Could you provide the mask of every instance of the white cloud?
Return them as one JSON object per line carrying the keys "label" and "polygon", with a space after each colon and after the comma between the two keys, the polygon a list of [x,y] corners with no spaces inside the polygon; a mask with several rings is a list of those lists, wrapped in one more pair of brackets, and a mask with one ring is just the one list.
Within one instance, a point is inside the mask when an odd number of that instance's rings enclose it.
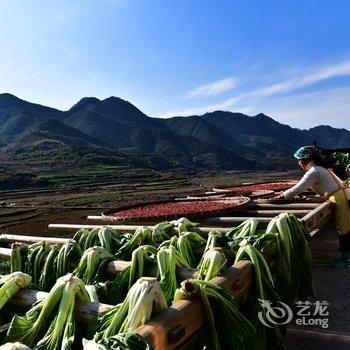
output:
{"label": "white cloud", "polygon": [[265,97],[283,93],[292,91],[324,81],[330,79],[337,77],[350,75],[350,59],[336,64],[330,65],[317,69],[310,73],[304,75],[298,76],[288,80],[278,83],[266,86],[256,89],[249,93],[250,96],[259,97]]}
{"label": "white cloud", "polygon": [[[268,85],[242,93],[215,104],[190,108],[180,111],[172,111],[165,113],[166,118],[176,115],[188,115],[203,114],[212,111],[222,109],[230,109],[235,106],[235,111],[255,111],[262,112],[275,111],[269,107],[275,104],[271,97],[277,98],[280,95],[300,89],[304,87],[310,86],[332,78],[350,75],[350,60],[346,60],[332,65],[325,66],[311,70],[304,70],[304,74],[296,70],[289,70],[289,73],[294,75],[294,77],[274,84]],[[210,95],[211,88],[216,86],[216,90],[220,90],[217,84],[227,79],[224,79],[215,83],[201,86],[189,92],[187,97],[193,97],[199,95]],[[342,113],[348,108],[343,105],[348,105],[346,101],[342,101]],[[331,110],[335,110],[331,106],[334,101],[328,101],[327,107]],[[308,93],[302,96],[310,96]],[[325,106],[325,100],[321,103]],[[264,109],[262,107],[256,108],[259,106],[265,106]],[[306,112],[306,105],[303,110]],[[320,96],[320,92],[315,95]],[[297,95],[291,97],[295,99]],[[280,113],[284,109],[281,107]],[[278,117],[279,113],[274,113]],[[322,116],[326,112],[323,111]],[[315,107],[312,109],[316,111]]]}
{"label": "white cloud", "polygon": [[169,118],[175,116],[182,116],[199,115],[203,114],[207,112],[210,112],[218,110],[225,110],[232,107],[236,102],[238,98],[233,98],[223,101],[223,102],[202,107],[196,107],[183,110],[179,111],[170,111],[160,115],[160,117],[165,118]]}
{"label": "white cloud", "polygon": [[207,84],[199,86],[194,89],[187,92],[186,97],[188,99],[189,99],[200,96],[213,96],[232,89],[233,88],[237,86],[237,81],[236,79],[232,77],[228,77],[228,78],[223,79]]}
{"label": "white cloud", "polygon": [[330,125],[334,127],[350,129],[349,117],[350,115],[350,87],[343,87],[302,94],[297,94],[276,99],[272,103],[268,101],[259,106],[267,114],[279,121],[300,128],[309,128],[318,125]]}

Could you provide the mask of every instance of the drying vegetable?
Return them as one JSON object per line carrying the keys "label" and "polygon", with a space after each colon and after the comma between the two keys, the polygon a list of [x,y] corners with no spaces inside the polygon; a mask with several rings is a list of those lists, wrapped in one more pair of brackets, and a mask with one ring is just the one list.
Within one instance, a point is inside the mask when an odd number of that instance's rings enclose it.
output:
{"label": "drying vegetable", "polygon": [[249,259],[252,263],[254,267],[255,285],[256,292],[249,295],[243,308],[248,318],[255,326],[257,333],[257,340],[259,345],[259,349],[264,350],[278,348],[283,342],[283,331],[280,325],[276,323],[273,328],[266,328],[259,320],[258,313],[262,311],[263,319],[266,319],[267,308],[260,308],[260,301],[268,301],[273,304],[278,302],[280,299],[274,288],[274,282],[269,268],[262,254],[255,248],[245,240],[243,240],[236,255],[236,262],[237,262],[243,259]]}
{"label": "drying vegetable", "polygon": [[73,274],[80,278],[86,284],[91,284],[99,282],[104,275],[104,271],[108,263],[114,260],[114,256],[110,253],[104,248],[95,246],[87,249],[83,254],[80,260],[79,264],[73,272]]}
{"label": "drying vegetable", "polygon": [[109,252],[113,254],[121,247],[124,242],[125,244],[125,237],[121,235],[110,227],[106,226],[101,228],[98,232],[98,236],[100,244],[103,247]]}
{"label": "drying vegetable", "polygon": [[5,276],[0,278],[0,310],[5,305],[10,298],[18,292],[20,288],[28,288],[32,281],[32,277],[22,272],[17,271]]}
{"label": "drying vegetable", "polygon": [[82,254],[82,252],[78,244],[73,240],[71,240],[66,243],[62,245],[56,258],[56,278],[63,276],[70,272],[72,272],[79,262]]}
{"label": "drying vegetable", "polygon": [[25,272],[32,277],[32,283],[35,288],[39,288],[40,281],[40,277],[43,270],[46,258],[50,251],[50,248],[46,241],[43,241],[36,243],[29,246],[28,249],[27,262],[25,268]]}
{"label": "drying vegetable", "polygon": [[220,274],[227,262],[225,255],[223,252],[222,248],[214,247],[204,253],[202,262],[198,267],[198,279],[202,279],[208,281]]}
{"label": "drying vegetable", "polygon": [[155,243],[170,239],[170,232],[173,227],[173,224],[167,221],[163,221],[154,226],[152,233],[152,242],[156,242]]}
{"label": "drying vegetable", "polygon": [[109,338],[121,333],[127,333],[132,332],[137,328],[148,321],[153,315],[161,312],[167,309],[167,305],[162,291],[155,278],[147,277],[142,277],[136,281],[134,285],[130,289],[124,301],[106,312],[99,314],[95,324],[91,326],[96,333],[93,342],[98,343],[102,342],[103,343],[107,342]]}
{"label": "drying vegetable", "polygon": [[126,333],[118,334],[114,336],[107,339],[101,339],[98,344],[93,341],[89,341],[83,338],[83,349],[86,350],[151,350],[150,345],[140,336],[137,334],[128,332]]}
{"label": "drying vegetable", "polygon": [[75,298],[89,302],[89,296],[82,281],[71,274],[69,274],[58,279],[56,283],[49,293],[48,297],[35,305],[23,316],[15,315],[12,320],[6,338],[7,341],[19,341],[35,350],[71,349],[75,333],[75,323],[73,314],[75,302]]}
{"label": "drying vegetable", "polygon": [[112,285],[108,294],[108,300],[111,304],[115,304],[119,303],[123,301],[128,291],[135,282],[140,278],[144,276],[145,270],[148,265],[157,263],[157,249],[153,246],[147,245],[143,245],[134,250],[132,254],[131,262],[131,266],[124,269],[123,271],[119,272]]}
{"label": "drying vegetable", "polygon": [[169,245],[169,247],[164,247],[160,248],[157,254],[158,270],[159,272],[160,284],[164,292],[167,301],[170,302],[172,299],[175,291],[177,287],[176,267],[190,267],[185,259],[180,252],[176,249],[174,245]]}
{"label": "drying vegetable", "polygon": [[39,289],[45,291],[49,291],[55,283],[56,281],[56,274],[54,273],[57,269],[57,261],[56,259],[59,253],[60,249],[58,245],[50,245],[50,250],[46,258],[42,272],[39,281]]}
{"label": "drying vegetable", "polygon": [[27,244],[23,243],[12,243],[11,246],[11,272],[20,271],[24,272],[26,267],[27,257],[29,251],[29,247]]}
{"label": "drying vegetable", "polygon": [[181,218],[176,220],[171,221],[171,224],[176,228],[179,233],[187,231],[191,231],[191,228],[199,226],[199,223],[193,222],[184,217]]}
{"label": "drying vegetable", "polygon": [[117,257],[123,259],[129,259],[133,251],[138,247],[144,244],[144,243],[151,242],[152,240],[152,231],[149,227],[145,226],[142,226],[137,229],[131,237],[120,249],[117,254]]}
{"label": "drying vegetable", "polygon": [[246,237],[254,235],[256,232],[258,221],[255,219],[253,219],[252,218],[245,221],[238,226],[226,233],[226,237],[230,239],[230,240],[235,239],[242,239]]}
{"label": "drying vegetable", "polygon": [[234,300],[230,295],[226,293],[224,289],[218,285],[208,282],[191,279],[181,282],[181,288],[176,291],[173,302],[174,304],[180,300],[189,298],[194,294],[198,295],[202,302],[209,322],[209,326],[211,334],[210,341],[210,349],[218,350],[221,349],[234,349],[241,350],[250,348],[254,348],[254,340],[255,330],[251,323],[239,312]]}

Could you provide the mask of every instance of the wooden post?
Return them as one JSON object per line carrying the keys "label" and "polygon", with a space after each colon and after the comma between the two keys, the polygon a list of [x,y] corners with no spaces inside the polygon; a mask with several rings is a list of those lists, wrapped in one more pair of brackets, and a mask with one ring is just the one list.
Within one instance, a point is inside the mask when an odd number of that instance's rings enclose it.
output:
{"label": "wooden post", "polygon": [[331,217],[333,213],[333,203],[329,201],[326,201],[306,215],[302,218],[302,222],[303,221],[308,232],[312,231],[316,228],[321,228],[324,224],[328,222]]}

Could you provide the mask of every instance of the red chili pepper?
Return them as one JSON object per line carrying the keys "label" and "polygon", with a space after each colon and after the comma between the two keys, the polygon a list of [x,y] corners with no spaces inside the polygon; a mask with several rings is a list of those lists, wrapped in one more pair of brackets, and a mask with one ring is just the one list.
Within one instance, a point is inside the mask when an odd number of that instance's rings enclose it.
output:
{"label": "red chili pepper", "polygon": [[255,191],[264,190],[269,190],[278,191],[285,190],[294,186],[295,183],[289,182],[277,182],[275,183],[269,183],[246,185],[240,186],[236,186],[221,188],[224,190],[235,193],[243,195],[244,194],[248,194]]}
{"label": "red chili pepper", "polygon": [[209,200],[207,201],[203,200],[198,201],[192,201],[160,203],[150,204],[135,208],[124,210],[119,211],[113,214],[113,216],[124,218],[142,218],[161,217],[184,216],[197,213],[202,214],[209,213],[215,211],[233,208],[242,202],[238,200],[225,200],[219,201]]}

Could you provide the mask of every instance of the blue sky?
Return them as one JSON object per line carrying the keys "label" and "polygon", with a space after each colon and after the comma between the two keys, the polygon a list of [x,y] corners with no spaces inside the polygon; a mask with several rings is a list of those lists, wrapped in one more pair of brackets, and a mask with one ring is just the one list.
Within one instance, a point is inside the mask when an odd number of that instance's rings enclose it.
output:
{"label": "blue sky", "polygon": [[281,122],[300,128],[306,128],[321,124],[350,128],[350,1],[302,1],[272,0],[268,1],[196,0],[97,0],[44,1],[0,0],[0,92],[10,92],[24,99],[62,109],[68,109],[83,96],[94,96],[104,98],[114,95],[129,100],[149,116],[158,117],[198,114],[219,109],[242,112],[251,115],[262,112]]}

